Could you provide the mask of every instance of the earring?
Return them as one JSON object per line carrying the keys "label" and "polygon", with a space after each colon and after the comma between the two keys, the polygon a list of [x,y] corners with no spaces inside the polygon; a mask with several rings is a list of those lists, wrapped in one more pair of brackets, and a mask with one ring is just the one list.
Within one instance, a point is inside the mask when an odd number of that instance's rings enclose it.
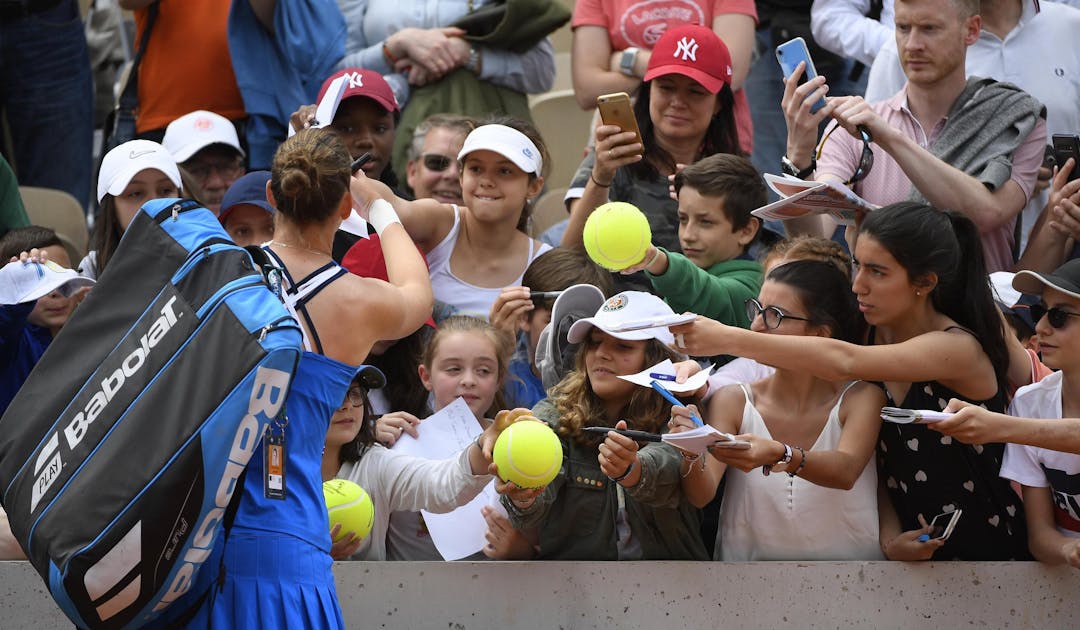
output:
{"label": "earring", "polygon": [[916,290],[918,291],[915,292],[916,296],[921,296],[921,291]]}

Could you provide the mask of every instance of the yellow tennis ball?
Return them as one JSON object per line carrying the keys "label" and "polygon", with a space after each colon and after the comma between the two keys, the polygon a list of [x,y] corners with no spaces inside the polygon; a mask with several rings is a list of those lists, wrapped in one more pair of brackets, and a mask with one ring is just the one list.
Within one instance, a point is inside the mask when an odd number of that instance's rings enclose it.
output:
{"label": "yellow tennis ball", "polygon": [[493,460],[497,466],[499,475],[505,481],[512,482],[523,488],[536,488],[547,485],[555,478],[561,468],[563,456],[561,442],[553,430],[544,422],[526,420],[516,422],[500,433],[494,447]]}
{"label": "yellow tennis ball", "polygon": [[324,496],[330,520],[331,532],[335,525],[341,524],[341,529],[335,542],[346,536],[350,532],[354,532],[358,538],[366,538],[374,525],[374,505],[369,495],[356,483],[343,479],[333,479],[324,482],[323,487]]}
{"label": "yellow tennis ball", "polygon": [[583,233],[584,246],[589,257],[600,266],[613,271],[622,270],[642,262],[651,242],[651,230],[646,216],[634,205],[623,202],[608,202],[598,207],[587,219]]}

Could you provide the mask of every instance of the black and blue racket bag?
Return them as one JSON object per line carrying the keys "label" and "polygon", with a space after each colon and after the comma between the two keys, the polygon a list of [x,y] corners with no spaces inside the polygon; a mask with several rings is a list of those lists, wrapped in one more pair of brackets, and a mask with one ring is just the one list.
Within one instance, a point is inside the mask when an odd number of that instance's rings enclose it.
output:
{"label": "black and blue racket bag", "polygon": [[148,202],[135,217],[96,286],[64,326],[0,420],[0,495],[14,534],[62,609],[78,627],[107,628],[136,627],[152,620],[191,587],[197,571],[219,569],[201,566],[222,539],[226,514],[242,471],[258,448],[269,422],[280,414],[301,352],[301,332],[243,249],[233,244],[213,214],[193,201],[166,199]]}

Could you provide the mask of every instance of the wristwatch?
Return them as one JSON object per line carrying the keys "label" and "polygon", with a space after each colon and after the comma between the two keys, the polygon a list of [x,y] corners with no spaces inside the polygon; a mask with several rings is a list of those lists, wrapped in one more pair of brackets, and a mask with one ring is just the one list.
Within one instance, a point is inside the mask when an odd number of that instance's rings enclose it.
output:
{"label": "wristwatch", "polygon": [[639,49],[636,47],[629,47],[623,50],[620,60],[619,67],[622,74],[633,77],[636,77],[634,70],[634,66]]}
{"label": "wristwatch", "polygon": [[794,163],[785,155],[781,159],[782,172],[800,179],[805,179],[812,175],[816,169],[816,158],[812,155],[809,166],[803,169],[798,169]]}

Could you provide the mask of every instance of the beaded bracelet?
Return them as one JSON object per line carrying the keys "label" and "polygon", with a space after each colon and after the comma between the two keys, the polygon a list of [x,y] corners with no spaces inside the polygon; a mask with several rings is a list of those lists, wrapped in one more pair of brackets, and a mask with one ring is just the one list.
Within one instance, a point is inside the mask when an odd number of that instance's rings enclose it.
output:
{"label": "beaded bracelet", "polygon": [[794,446],[793,448],[799,451],[802,457],[802,458],[799,464],[793,472],[788,472],[789,477],[793,477],[797,476],[804,467],[806,463],[807,454],[803,448],[798,446]]}

